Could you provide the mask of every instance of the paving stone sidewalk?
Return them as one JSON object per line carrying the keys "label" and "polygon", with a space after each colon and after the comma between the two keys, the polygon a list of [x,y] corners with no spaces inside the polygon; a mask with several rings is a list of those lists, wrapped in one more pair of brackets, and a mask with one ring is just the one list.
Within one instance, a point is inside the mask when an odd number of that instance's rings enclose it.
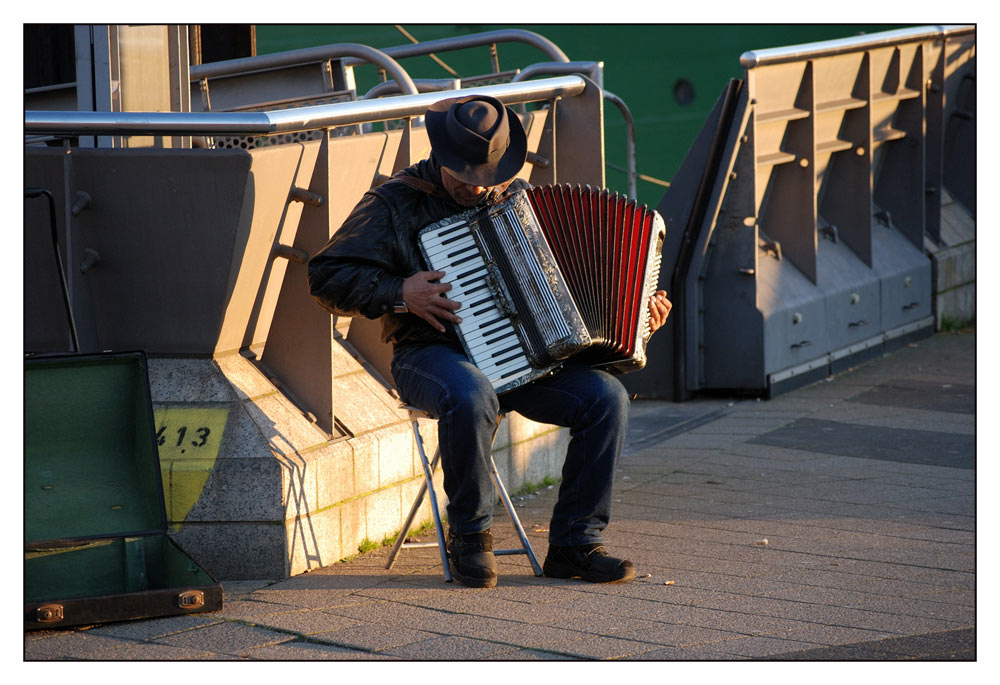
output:
{"label": "paving stone sidewalk", "polygon": [[[501,579],[492,591],[444,583],[436,549],[404,550],[391,572],[385,569],[386,549],[281,582],[224,582],[225,606],[220,612],[24,634],[24,660],[494,660],[813,660],[830,661],[977,660],[975,332],[967,331],[924,338],[829,379],[767,400],[710,399],[681,403],[636,401],[629,441],[615,484],[615,518],[606,535],[609,548],[636,561],[639,577],[630,583],[605,585],[534,577],[525,556],[500,556]],[[557,491],[553,488],[516,498],[519,513],[540,562],[547,548],[547,521]],[[499,506],[494,531],[498,546],[515,546],[514,532]]]}

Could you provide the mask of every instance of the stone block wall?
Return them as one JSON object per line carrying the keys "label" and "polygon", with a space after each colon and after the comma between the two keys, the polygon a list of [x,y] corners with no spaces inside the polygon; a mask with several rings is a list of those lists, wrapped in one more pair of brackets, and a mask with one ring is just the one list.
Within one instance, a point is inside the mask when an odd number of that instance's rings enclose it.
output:
{"label": "stone block wall", "polygon": [[[423,472],[407,416],[394,396],[345,345],[336,346],[334,393],[337,415],[351,434],[333,439],[308,419],[251,360],[237,354],[210,359],[151,358],[149,364],[154,416],[161,438],[160,457],[170,534],[217,580],[278,579],[320,568],[356,554],[365,540],[378,543],[398,533],[422,482]],[[566,430],[535,423],[512,413],[498,432],[494,459],[509,491],[559,475],[568,438]],[[436,422],[419,420],[429,459],[436,448]],[[415,525],[432,520],[426,496]],[[445,501],[439,468],[434,477],[442,510]]]}
{"label": "stone block wall", "polygon": [[937,329],[952,325],[963,325],[976,319],[976,220],[966,208],[954,200],[946,190],[942,189],[941,241],[938,245],[927,239],[925,247],[932,260],[934,309]]}

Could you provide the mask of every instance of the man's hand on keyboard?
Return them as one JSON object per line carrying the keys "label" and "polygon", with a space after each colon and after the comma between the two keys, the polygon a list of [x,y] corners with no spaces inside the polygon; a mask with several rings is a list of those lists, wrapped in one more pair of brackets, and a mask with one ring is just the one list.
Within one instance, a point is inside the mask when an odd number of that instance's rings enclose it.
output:
{"label": "man's hand on keyboard", "polygon": [[404,280],[402,294],[410,313],[414,314],[424,319],[440,332],[444,332],[445,328],[441,320],[458,323],[462,320],[453,312],[462,306],[457,302],[446,298],[443,294],[452,289],[450,284],[437,282],[445,276],[444,272],[438,271],[421,271],[414,274]]}

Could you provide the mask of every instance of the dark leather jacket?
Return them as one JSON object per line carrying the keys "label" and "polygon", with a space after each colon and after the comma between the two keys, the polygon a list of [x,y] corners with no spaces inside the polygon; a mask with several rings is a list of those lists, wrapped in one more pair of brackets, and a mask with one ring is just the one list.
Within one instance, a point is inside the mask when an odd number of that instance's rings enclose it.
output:
{"label": "dark leather jacket", "polygon": [[[337,316],[383,318],[382,340],[398,346],[439,343],[460,344],[453,328],[446,323],[446,333],[439,332],[415,314],[395,314],[392,307],[400,298],[403,280],[414,273],[428,269],[417,247],[417,231],[431,223],[468,210],[454,201],[443,188],[436,162],[431,157],[401,171],[383,184],[366,192],[328,244],[308,262],[308,277],[311,294],[321,306]],[[527,186],[523,182],[515,181],[511,190]],[[399,177],[417,179],[410,185]]]}

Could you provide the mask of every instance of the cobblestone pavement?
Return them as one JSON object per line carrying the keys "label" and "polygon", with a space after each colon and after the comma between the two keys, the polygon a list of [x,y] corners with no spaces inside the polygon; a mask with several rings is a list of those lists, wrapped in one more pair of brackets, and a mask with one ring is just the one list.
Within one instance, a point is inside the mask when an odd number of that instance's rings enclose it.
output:
{"label": "cobblestone pavement", "polygon": [[[605,536],[610,550],[633,559],[639,575],[632,583],[602,585],[534,576],[525,556],[498,557],[502,577],[496,588],[482,591],[444,582],[436,549],[404,550],[391,572],[385,569],[386,549],[280,582],[224,582],[225,607],[219,612],[24,634],[23,660],[494,660],[824,660],[976,660],[977,577],[976,554],[975,333],[943,333],[906,345],[827,380],[766,400],[697,400],[686,403],[636,401],[629,442],[615,485],[615,517]],[[546,555],[548,518],[556,488],[517,498],[518,512],[540,561]],[[513,546],[517,537],[499,507],[494,530],[498,546]]]}

